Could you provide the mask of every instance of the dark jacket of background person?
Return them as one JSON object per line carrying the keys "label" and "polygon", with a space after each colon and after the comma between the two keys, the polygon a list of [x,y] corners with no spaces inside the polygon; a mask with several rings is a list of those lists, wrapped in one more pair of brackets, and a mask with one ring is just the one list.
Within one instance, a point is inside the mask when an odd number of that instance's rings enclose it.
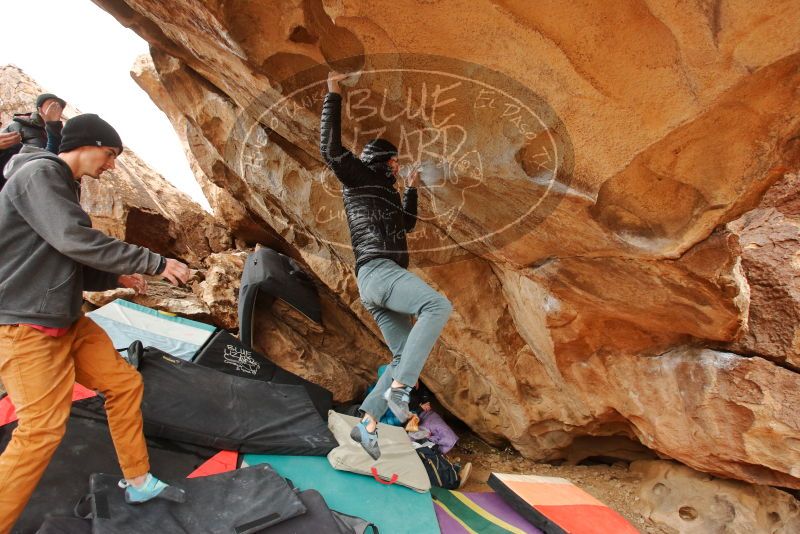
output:
{"label": "dark jacket of background person", "polygon": [[[22,137],[22,144],[34,146],[43,149],[47,149],[53,153],[57,153],[61,138],[61,130],[63,125],[61,121],[52,121],[45,123],[37,111],[31,113],[19,114],[15,114],[10,124],[2,131],[13,132],[19,132]],[[48,134],[52,137],[48,140]],[[50,147],[47,146],[49,141]]]}
{"label": "dark jacket of background person", "polygon": [[22,139],[22,143],[0,151],[0,190],[4,185],[7,179],[4,175],[4,168],[13,155],[18,153],[25,144],[47,150],[52,153],[57,154],[61,140],[61,130],[63,125],[61,121],[52,121],[45,123],[37,111],[31,113],[15,114],[12,121],[1,131],[6,132],[19,132]]}
{"label": "dark jacket of background person", "polygon": [[[31,323],[47,327],[60,328],[68,327],[81,316],[82,291],[106,290],[118,286],[118,275],[138,272],[156,274],[162,256],[147,249],[114,239],[91,227],[91,220],[79,203],[79,183],[75,180],[69,167],[63,160],[41,149],[26,146],[7,164],[8,182],[0,195],[0,324]],[[114,273],[103,271],[113,265]]]}
{"label": "dark jacket of background person", "polygon": [[407,269],[409,261],[406,236],[415,227],[417,211],[417,193],[415,188],[406,188],[401,204],[400,195],[394,187],[395,179],[385,161],[366,164],[341,145],[341,95],[329,92],[324,100],[321,119],[321,134],[320,149],[325,162],[343,185],[343,200],[356,261],[356,274],[361,267],[372,259],[383,258],[392,260],[402,267]]}

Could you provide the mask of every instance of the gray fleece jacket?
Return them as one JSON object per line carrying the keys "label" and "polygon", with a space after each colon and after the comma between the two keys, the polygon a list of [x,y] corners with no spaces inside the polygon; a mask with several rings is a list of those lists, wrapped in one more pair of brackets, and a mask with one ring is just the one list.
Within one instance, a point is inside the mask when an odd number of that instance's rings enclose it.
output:
{"label": "gray fleece jacket", "polygon": [[90,217],[81,207],[79,201],[79,185],[65,161],[43,150],[26,146],[5,166],[6,185],[0,193],[0,324],[30,323],[50,327],[68,327],[81,315],[82,291],[107,290],[118,286],[117,279],[120,274],[144,273],[153,275],[159,266],[161,256],[149,250],[114,239],[91,227]]}

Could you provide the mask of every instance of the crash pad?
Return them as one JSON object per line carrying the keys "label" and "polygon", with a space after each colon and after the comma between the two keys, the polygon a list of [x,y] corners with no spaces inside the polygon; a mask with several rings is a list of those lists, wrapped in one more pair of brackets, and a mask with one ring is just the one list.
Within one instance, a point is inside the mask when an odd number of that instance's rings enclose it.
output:
{"label": "crash pad", "polygon": [[542,534],[541,530],[532,525],[506,503],[495,492],[469,493],[448,490],[434,487],[430,490],[434,500],[436,514],[442,534],[468,534],[474,532],[485,534]]}
{"label": "crash pad", "polygon": [[378,527],[381,534],[436,534],[440,533],[430,493],[420,493],[399,485],[387,485],[379,484],[369,477],[334,469],[325,458],[308,456],[291,456],[246,454],[243,461],[245,465],[269,464],[282,476],[290,480],[300,490],[314,489],[320,492],[331,509],[347,514],[358,516],[373,523]]}
{"label": "crash pad", "polygon": [[513,474],[491,473],[488,483],[508,504],[520,513],[524,518],[547,534],[637,534],[638,530],[619,514],[583,490],[564,478]]}
{"label": "crash pad", "polygon": [[123,300],[117,299],[87,314],[95,322],[104,329],[117,349],[126,348],[134,341],[139,340],[146,347],[154,347],[184,360],[191,360],[218,329],[214,326],[180,317]]}

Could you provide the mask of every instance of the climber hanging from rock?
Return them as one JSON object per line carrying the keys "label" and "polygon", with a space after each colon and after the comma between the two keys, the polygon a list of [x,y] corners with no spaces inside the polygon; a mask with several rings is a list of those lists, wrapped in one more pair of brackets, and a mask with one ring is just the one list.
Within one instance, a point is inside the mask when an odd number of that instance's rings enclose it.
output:
{"label": "climber hanging from rock", "polygon": [[[351,438],[360,444],[374,460],[380,457],[376,423],[388,407],[402,423],[410,417],[409,403],[411,387],[416,383],[422,369],[452,310],[449,300],[407,269],[409,262],[406,234],[414,229],[417,217],[417,187],[421,182],[418,170],[408,177],[402,201],[395,187],[400,168],[397,148],[386,139],[373,139],[366,144],[359,159],[341,145],[341,117],[342,97],[339,82],[348,75],[332,72],[328,76],[328,92],[324,100],[321,119],[321,153],[326,163],[343,186],[343,198],[356,264],[357,283],[362,303],[371,312],[383,334],[393,357],[389,370],[382,375],[376,386],[360,407],[365,414],[362,420],[351,432]],[[411,316],[418,317],[412,326]]]}

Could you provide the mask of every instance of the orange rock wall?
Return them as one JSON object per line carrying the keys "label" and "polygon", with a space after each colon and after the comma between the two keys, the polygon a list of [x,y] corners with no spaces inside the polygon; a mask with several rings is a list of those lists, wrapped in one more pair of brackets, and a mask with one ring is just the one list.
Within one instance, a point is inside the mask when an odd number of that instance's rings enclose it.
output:
{"label": "orange rock wall", "polygon": [[[638,0],[619,4],[470,0],[409,2],[320,0],[212,1],[94,0],[151,44],[152,61],[138,64],[134,76],[176,124],[217,215],[246,242],[265,241],[303,262],[319,283],[326,313],[325,328],[339,340],[266,321],[263,345],[281,363],[333,387],[341,399],[361,389],[387,354],[375,325],[359,302],[337,184],[327,176],[318,152],[320,92],[291,93],[306,82],[317,89],[328,68],[363,71],[344,92],[353,96],[364,90],[387,106],[383,116],[346,116],[345,141],[357,151],[371,131],[385,126],[387,113],[422,104],[418,87],[444,62],[465,79],[450,107],[464,138],[451,181],[422,193],[418,234],[412,240],[412,270],[450,297],[456,309],[422,376],[443,404],[490,442],[509,442],[529,458],[552,459],[569,456],[571,444],[598,436],[626,436],[696,469],[753,482],[800,488],[797,400],[797,252],[796,171],[800,162],[800,17],[800,1],[778,0],[767,9],[752,2],[717,0],[697,3]],[[476,80],[510,91],[539,110],[539,124],[526,131],[517,115],[475,106]],[[386,136],[437,125],[436,118],[426,116],[389,121]],[[542,171],[537,155],[549,146],[558,149],[558,170]],[[549,196],[540,211],[529,214],[546,192]]]}

